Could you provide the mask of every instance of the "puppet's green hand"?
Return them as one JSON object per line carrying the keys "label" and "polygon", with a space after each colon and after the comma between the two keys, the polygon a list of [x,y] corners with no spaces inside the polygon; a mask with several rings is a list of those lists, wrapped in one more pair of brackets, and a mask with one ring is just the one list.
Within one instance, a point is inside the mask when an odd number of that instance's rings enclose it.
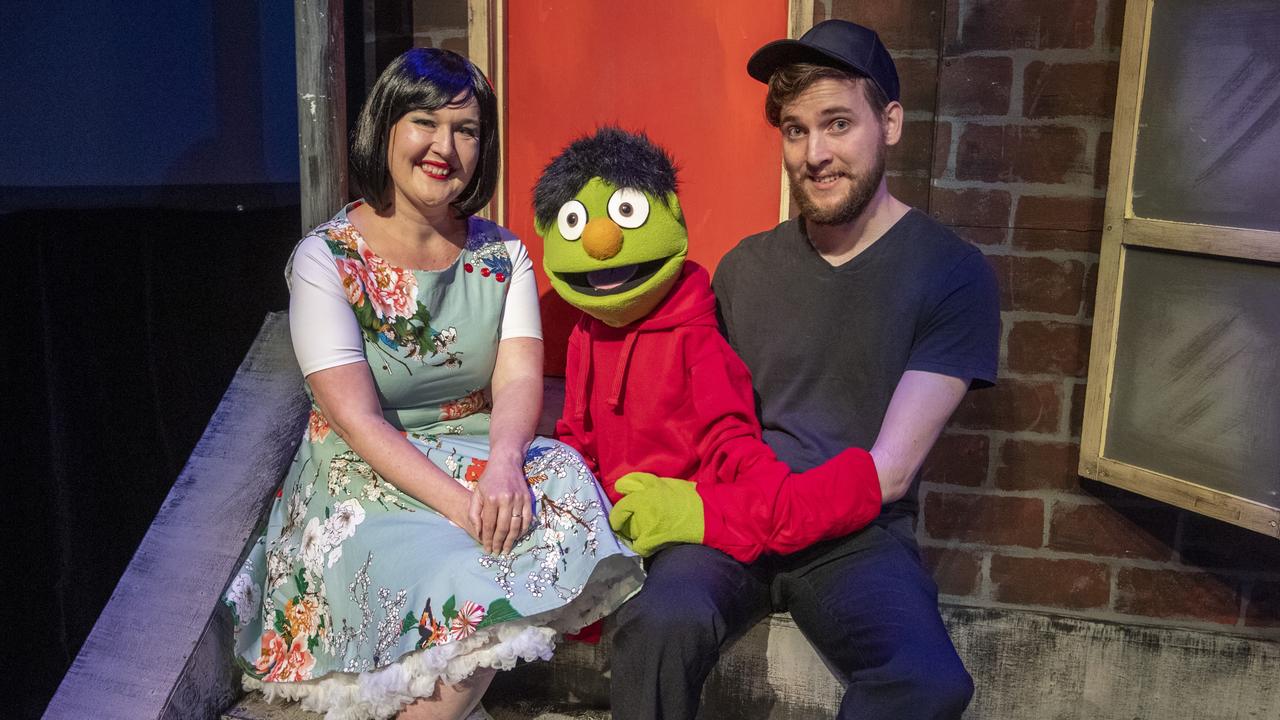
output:
{"label": "puppet's green hand", "polygon": [[693,482],[674,478],[659,477],[649,473],[633,472],[619,478],[614,488],[624,496],[614,507],[610,515],[610,524],[614,531],[626,539],[635,552],[647,556],[668,544],[681,543],[701,544],[705,533],[703,504]]}

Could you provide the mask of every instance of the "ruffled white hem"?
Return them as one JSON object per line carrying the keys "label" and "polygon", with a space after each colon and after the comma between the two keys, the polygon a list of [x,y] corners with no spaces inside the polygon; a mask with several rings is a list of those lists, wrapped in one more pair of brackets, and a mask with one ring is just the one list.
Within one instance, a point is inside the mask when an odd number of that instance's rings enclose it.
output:
{"label": "ruffled white hem", "polygon": [[[397,661],[372,672],[350,673],[336,672],[312,681],[285,683],[265,683],[245,675],[243,685],[246,690],[260,690],[267,701],[298,701],[304,710],[325,714],[326,720],[382,720],[392,717],[411,702],[434,694],[438,681],[451,685],[463,681],[481,667],[507,670],[515,667],[518,661],[551,660],[558,634],[576,632],[617,608],[639,589],[643,575],[634,559],[615,556],[602,561],[586,590],[567,604],[547,612],[483,629],[466,638],[404,655]],[[614,566],[611,572],[599,572],[605,564]]]}

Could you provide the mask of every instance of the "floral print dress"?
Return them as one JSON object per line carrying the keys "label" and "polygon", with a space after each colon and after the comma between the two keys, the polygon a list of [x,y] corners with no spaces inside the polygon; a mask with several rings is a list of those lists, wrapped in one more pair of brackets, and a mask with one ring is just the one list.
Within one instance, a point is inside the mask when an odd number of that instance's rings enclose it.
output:
{"label": "floral print dress", "polygon": [[[557,633],[573,632],[612,611],[638,589],[642,576],[638,561],[613,535],[608,525],[608,500],[581,459],[569,446],[537,437],[526,456],[525,471],[536,502],[532,527],[507,555],[488,554],[461,528],[384,480],[334,433],[314,403],[305,435],[267,519],[267,526],[224,596],[235,622],[237,658],[248,689],[261,689],[269,699],[300,699],[304,708],[327,713],[329,719],[391,717],[409,701],[432,694],[438,681],[455,684],[480,667],[511,668],[518,660],[549,659]],[[473,489],[484,467],[488,451],[489,386],[512,263],[497,226],[473,217],[466,247],[452,266],[437,273],[396,268],[372,253],[343,212],[314,230],[331,252],[349,306],[361,327],[365,352],[386,418],[421,452],[456,481]]]}

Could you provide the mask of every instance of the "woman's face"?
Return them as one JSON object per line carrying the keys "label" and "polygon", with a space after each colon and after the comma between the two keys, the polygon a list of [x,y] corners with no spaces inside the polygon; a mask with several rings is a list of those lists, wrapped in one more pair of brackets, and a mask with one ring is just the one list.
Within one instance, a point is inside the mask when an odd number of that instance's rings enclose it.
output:
{"label": "woman's face", "polygon": [[470,183],[478,163],[480,151],[480,110],[475,98],[469,95],[463,103],[464,93],[454,98],[451,104],[434,110],[415,110],[406,114],[392,127],[388,143],[387,164],[395,198],[424,209],[446,209]]}

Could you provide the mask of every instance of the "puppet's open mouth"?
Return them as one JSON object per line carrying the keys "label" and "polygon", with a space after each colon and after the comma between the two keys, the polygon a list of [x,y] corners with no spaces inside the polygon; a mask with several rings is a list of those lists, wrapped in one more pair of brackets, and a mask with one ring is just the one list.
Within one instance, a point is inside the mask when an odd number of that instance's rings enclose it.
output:
{"label": "puppet's open mouth", "polygon": [[569,273],[557,273],[558,277],[576,292],[590,296],[606,296],[621,293],[643,284],[668,262],[668,257],[642,263],[587,272]]}

